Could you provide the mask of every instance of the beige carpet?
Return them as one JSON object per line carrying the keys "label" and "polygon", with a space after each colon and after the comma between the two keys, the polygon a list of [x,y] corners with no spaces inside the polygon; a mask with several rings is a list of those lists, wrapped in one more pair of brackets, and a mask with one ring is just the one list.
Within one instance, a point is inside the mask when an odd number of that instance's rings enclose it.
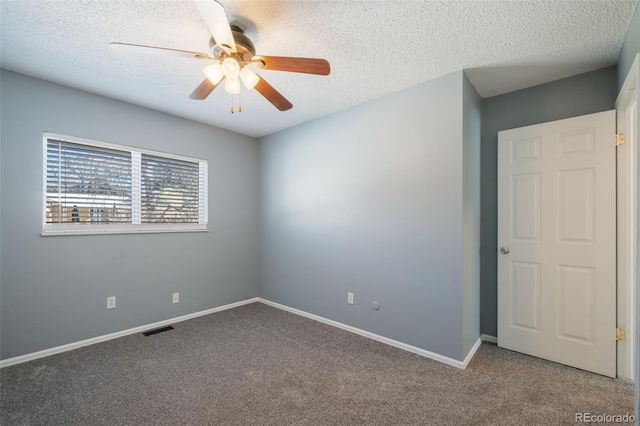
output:
{"label": "beige carpet", "polygon": [[504,350],[490,344],[483,344],[466,370],[461,370],[310,320],[256,303],[238,308],[174,324],[175,329],[148,337],[136,334],[0,370],[0,425],[417,425],[547,425],[574,424],[575,412],[622,414],[633,412],[633,388],[631,384]]}

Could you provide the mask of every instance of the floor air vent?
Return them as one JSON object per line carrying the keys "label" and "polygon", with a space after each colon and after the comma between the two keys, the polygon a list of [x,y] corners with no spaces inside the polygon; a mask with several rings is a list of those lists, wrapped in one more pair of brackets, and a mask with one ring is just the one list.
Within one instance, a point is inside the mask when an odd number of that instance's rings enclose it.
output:
{"label": "floor air vent", "polygon": [[143,333],[144,336],[148,336],[171,330],[175,329],[171,326],[165,326],[167,327],[163,327],[151,330],[144,332]]}

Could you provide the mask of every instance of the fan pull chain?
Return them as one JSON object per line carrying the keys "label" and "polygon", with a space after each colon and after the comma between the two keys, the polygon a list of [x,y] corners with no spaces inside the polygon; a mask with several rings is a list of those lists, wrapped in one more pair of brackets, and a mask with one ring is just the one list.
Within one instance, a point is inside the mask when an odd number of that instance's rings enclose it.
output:
{"label": "fan pull chain", "polygon": [[[232,94],[231,97],[231,101],[230,113],[233,114],[234,114],[234,107],[235,95]],[[242,112],[241,99],[239,94],[238,96],[238,107],[237,109],[240,114]]]}

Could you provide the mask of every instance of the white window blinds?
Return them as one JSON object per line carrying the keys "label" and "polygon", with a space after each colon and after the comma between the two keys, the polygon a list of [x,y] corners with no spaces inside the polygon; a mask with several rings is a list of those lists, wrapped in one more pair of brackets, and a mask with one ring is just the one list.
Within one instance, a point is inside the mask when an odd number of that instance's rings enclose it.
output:
{"label": "white window blinds", "polygon": [[46,223],[113,224],[131,222],[132,187],[131,164],[131,153],[117,150],[106,150],[101,148],[54,140],[47,140],[46,200],[47,210]]}
{"label": "white window blinds", "polygon": [[43,235],[105,233],[198,231],[207,229],[207,161],[203,160],[110,144],[45,134],[44,141],[44,210]]}
{"label": "white window blinds", "polygon": [[200,195],[199,163],[181,161],[143,154],[141,160],[141,223],[198,223],[200,219],[199,215]]}

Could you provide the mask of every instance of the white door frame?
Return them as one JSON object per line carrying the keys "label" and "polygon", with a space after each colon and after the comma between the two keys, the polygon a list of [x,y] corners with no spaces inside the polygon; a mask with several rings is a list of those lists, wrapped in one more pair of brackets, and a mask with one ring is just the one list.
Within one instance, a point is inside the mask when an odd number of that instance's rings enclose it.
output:
{"label": "white door frame", "polygon": [[636,353],[636,311],[639,296],[636,292],[635,282],[638,277],[637,264],[638,200],[638,151],[639,147],[638,126],[638,110],[640,106],[639,63],[640,54],[637,54],[616,101],[615,106],[617,118],[617,133],[624,133],[625,143],[617,148],[617,218],[618,222],[617,229],[617,323],[619,328],[625,329],[625,339],[617,343],[617,377],[634,381],[634,365],[637,365],[636,357],[640,355]]}

